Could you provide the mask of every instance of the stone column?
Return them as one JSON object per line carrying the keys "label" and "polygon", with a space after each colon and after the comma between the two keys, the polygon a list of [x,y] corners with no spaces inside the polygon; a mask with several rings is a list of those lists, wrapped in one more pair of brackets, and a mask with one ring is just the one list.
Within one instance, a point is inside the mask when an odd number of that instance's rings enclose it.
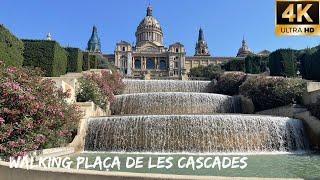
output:
{"label": "stone column", "polygon": [[132,54],[130,53],[128,53],[127,58],[127,76],[131,76],[132,74],[131,68],[132,66]]}

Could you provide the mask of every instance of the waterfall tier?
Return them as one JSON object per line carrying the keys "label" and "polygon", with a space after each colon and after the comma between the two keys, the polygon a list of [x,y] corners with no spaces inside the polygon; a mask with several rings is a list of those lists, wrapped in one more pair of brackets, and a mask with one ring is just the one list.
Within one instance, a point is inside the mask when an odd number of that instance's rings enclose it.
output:
{"label": "waterfall tier", "polygon": [[142,115],[146,115],[155,114],[159,115],[170,114],[202,114],[225,113],[239,113],[241,108],[240,99],[237,97],[233,97],[224,95],[216,94],[202,93],[180,92],[160,92],[155,93],[142,93],[132,94],[118,95],[113,103],[112,102],[111,108],[112,114],[117,115],[131,114]]}
{"label": "waterfall tier", "polygon": [[210,81],[191,81],[171,80],[133,80],[127,79],[123,81],[126,86],[125,91],[124,89],[124,94],[138,93],[159,92],[207,92],[207,88],[210,83]]}
{"label": "waterfall tier", "polygon": [[165,115],[143,116],[126,116],[108,117],[89,119],[87,134],[85,141],[85,150],[96,151],[116,151],[139,152],[238,152],[259,152],[264,151],[268,152],[275,151],[296,151],[308,149],[308,143],[302,121],[290,118],[252,115],[227,115]]}

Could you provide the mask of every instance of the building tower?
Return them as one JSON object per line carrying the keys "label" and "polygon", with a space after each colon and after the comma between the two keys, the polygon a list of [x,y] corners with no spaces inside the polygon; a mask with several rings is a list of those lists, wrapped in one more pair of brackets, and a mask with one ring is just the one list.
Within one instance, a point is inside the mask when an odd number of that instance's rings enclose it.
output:
{"label": "building tower", "polygon": [[245,57],[252,53],[249,47],[248,46],[246,41],[244,37],[243,36],[242,45],[239,49],[237,55],[237,57]]}
{"label": "building tower", "polygon": [[210,56],[210,55],[207,44],[204,38],[204,34],[202,28],[200,28],[199,31],[198,42],[196,44],[195,52],[195,56]]}
{"label": "building tower", "polygon": [[90,52],[101,53],[101,44],[100,39],[98,35],[96,26],[93,26],[92,34],[91,37],[88,42],[87,50]]}
{"label": "building tower", "polygon": [[136,37],[136,46],[140,47],[141,46],[147,42],[151,42],[155,44],[157,46],[163,46],[163,34],[162,29],[159,22],[152,14],[152,7],[149,5],[147,8],[147,12],[145,17],[142,20],[137,28],[135,35]]}

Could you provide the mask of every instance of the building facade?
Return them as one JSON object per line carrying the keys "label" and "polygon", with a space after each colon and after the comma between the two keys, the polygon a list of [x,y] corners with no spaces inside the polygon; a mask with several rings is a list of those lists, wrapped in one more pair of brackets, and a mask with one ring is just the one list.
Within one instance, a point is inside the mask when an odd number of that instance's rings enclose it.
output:
{"label": "building facade", "polygon": [[[244,59],[251,52],[247,45],[246,41],[244,39],[236,57],[219,57],[211,56],[209,51],[207,42],[205,40],[203,28],[200,28],[198,36],[198,40],[196,44],[194,56],[186,56],[186,52],[183,44],[179,42],[176,42],[166,47],[163,42],[163,33],[162,28],[158,20],[153,15],[153,10],[150,4],[147,8],[146,16],[142,19],[137,28],[135,33],[136,39],[136,44],[131,44],[125,41],[117,42],[114,54],[109,54],[103,55],[108,61],[112,61],[117,68],[125,75],[128,77],[140,77],[150,73],[151,78],[157,79],[161,78],[178,79],[183,79],[183,77],[187,76],[190,69],[201,65],[203,66],[207,66],[211,64],[218,64],[226,62],[232,59]],[[92,35],[88,43],[88,51],[99,52],[100,50],[100,39],[96,35],[96,28],[94,27]]]}

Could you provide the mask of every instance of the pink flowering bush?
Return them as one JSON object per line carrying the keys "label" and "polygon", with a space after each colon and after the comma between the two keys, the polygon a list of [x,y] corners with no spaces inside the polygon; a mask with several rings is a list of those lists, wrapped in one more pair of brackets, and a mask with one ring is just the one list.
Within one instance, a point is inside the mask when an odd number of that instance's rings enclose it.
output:
{"label": "pink flowering bush", "polygon": [[105,109],[109,101],[110,103],[114,101],[114,95],[121,94],[124,88],[124,86],[121,75],[117,72],[114,72],[110,73],[110,71],[106,70],[102,70],[101,73],[90,72],[85,74],[84,75],[79,81],[80,83],[80,89],[78,93],[77,91],[77,101],[80,102],[86,102],[91,101],[93,102],[102,108]]}
{"label": "pink flowering bush", "polygon": [[50,80],[43,80],[42,76],[42,72],[36,69],[18,68],[10,67],[6,69],[4,65],[0,60],[0,157],[7,158],[10,156],[17,156],[26,154],[29,151],[62,146],[65,145],[71,141],[76,130],[77,123],[81,115],[79,108],[73,105],[69,105],[65,100],[69,95],[56,88],[54,82]]}

